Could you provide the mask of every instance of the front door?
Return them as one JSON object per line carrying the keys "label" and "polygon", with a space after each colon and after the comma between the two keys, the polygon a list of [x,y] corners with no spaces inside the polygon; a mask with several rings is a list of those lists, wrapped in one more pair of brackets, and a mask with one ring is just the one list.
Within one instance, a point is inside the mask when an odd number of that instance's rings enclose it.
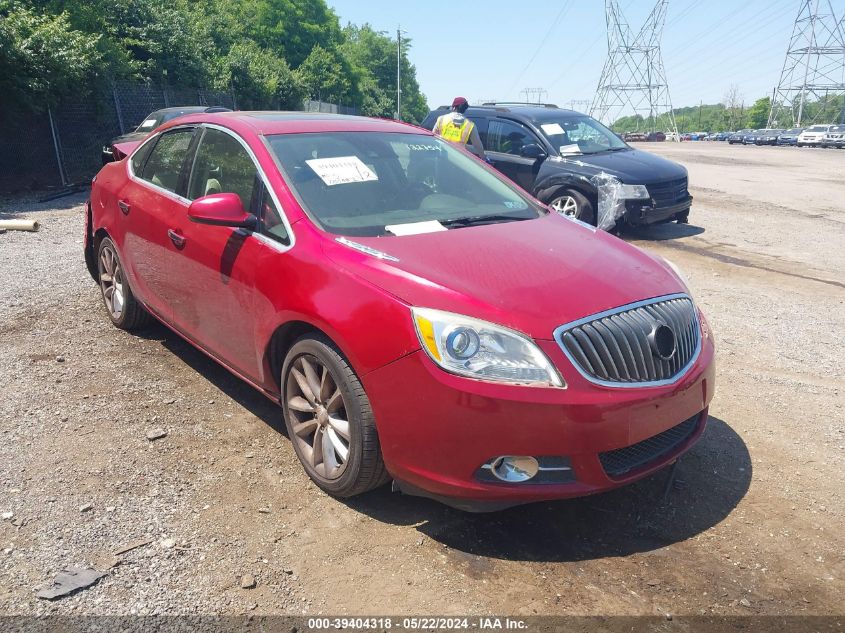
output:
{"label": "front door", "polygon": [[490,162],[501,172],[529,193],[533,191],[534,182],[541,163],[540,159],[522,156],[523,147],[533,144],[542,146],[536,136],[526,127],[513,121],[495,119],[490,121],[486,137],[485,153]]}
{"label": "front door", "polygon": [[[258,379],[260,359],[255,348],[254,294],[255,276],[265,244],[245,229],[205,225],[192,222],[187,218],[187,211],[175,219],[174,226],[184,241],[177,264],[172,273],[181,279],[183,298],[174,304],[173,323],[179,330],[248,378]],[[251,156],[235,136],[215,128],[204,128],[198,144],[189,178],[186,197],[191,201],[214,193],[235,193],[240,197],[245,210],[258,214],[263,185]]]}

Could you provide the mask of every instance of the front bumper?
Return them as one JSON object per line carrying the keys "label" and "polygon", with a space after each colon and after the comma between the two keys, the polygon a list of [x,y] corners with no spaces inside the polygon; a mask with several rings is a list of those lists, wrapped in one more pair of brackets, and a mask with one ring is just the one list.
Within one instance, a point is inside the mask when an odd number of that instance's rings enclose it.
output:
{"label": "front bumper", "polygon": [[[560,371],[568,385],[566,389],[495,384],[455,376],[440,369],[420,350],[364,376],[363,383],[372,403],[385,462],[401,491],[431,497],[465,510],[494,510],[529,502],[576,497],[602,492],[636,481],[671,463],[697,441],[705,428],[708,406],[714,391],[714,350],[711,337],[704,335],[698,360],[677,383],[663,387],[609,388],[590,383],[569,363],[556,341],[536,341]],[[561,459],[572,467],[572,479],[567,483],[500,483],[481,476],[482,466],[500,455],[524,455]],[[695,429],[672,449],[620,476],[611,477],[602,465],[601,454],[643,442],[694,418]]]}
{"label": "front bumper", "polygon": [[[667,206],[655,206],[653,201],[633,200],[626,201],[626,209],[624,217],[626,222],[631,225],[646,225],[669,221],[678,216],[689,212],[694,197],[689,196],[680,202]],[[644,204],[644,202],[650,202],[650,204]]]}

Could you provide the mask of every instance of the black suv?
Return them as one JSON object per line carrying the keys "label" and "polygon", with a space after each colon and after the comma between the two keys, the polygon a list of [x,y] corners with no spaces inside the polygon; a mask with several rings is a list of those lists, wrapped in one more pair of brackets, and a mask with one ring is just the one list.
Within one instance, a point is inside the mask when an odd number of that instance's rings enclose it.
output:
{"label": "black suv", "polygon": [[[550,205],[561,213],[608,230],[623,224],[639,225],[670,221],[687,222],[692,199],[688,192],[687,171],[683,166],[650,153],[632,148],[598,121],[586,115],[552,105],[500,103],[491,103],[478,107],[470,107],[464,114],[477,125],[484,147],[487,161],[543,203]],[[445,106],[429,113],[421,125],[432,130],[437,118],[449,110]]]}
{"label": "black suv", "polygon": [[149,114],[136,129],[113,139],[102,148],[101,158],[103,165],[124,157],[115,149],[116,144],[142,140],[157,127],[174,118],[188,114],[203,113],[227,112],[231,109],[220,106],[183,106],[160,109]]}

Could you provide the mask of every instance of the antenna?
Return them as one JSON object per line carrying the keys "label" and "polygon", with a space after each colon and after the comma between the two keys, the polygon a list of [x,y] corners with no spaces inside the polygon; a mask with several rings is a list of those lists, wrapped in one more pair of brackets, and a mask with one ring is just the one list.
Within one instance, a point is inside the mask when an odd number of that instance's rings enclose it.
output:
{"label": "antenna", "polygon": [[[779,82],[774,92],[767,128],[771,128],[790,120],[793,127],[799,127],[809,118],[811,124],[832,114],[835,120],[837,113],[845,123],[845,104],[839,105],[842,113],[830,112],[828,104],[832,102],[835,108],[840,95],[845,100],[845,18],[837,19],[830,0],[801,0]],[[808,105],[812,100],[818,104],[811,109],[816,111],[810,116]]]}
{"label": "antenna", "polygon": [[659,129],[677,134],[677,128],[671,102],[660,46],[660,42],[668,8],[668,0],[658,0],[642,27],[634,36],[616,0],[606,0],[606,11],[608,55],[589,114],[610,126],[623,114],[638,114],[645,119],[646,127],[650,127],[652,131]]}

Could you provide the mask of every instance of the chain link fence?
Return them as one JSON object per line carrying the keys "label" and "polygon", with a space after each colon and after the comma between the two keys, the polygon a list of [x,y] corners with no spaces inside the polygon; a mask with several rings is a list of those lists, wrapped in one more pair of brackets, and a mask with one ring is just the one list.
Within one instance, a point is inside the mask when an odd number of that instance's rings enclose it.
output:
{"label": "chain link fence", "polygon": [[[135,129],[153,111],[168,107],[191,106],[220,106],[237,109],[236,96],[230,93],[209,90],[162,86],[136,82],[117,82],[105,88],[93,91],[82,97],[68,98],[42,112],[11,112],[0,108],[0,192],[7,193],[28,190],[42,190],[87,184],[102,166],[102,148],[114,138]],[[304,101],[302,110],[308,111],[347,114],[358,114],[356,108],[317,101]]]}

